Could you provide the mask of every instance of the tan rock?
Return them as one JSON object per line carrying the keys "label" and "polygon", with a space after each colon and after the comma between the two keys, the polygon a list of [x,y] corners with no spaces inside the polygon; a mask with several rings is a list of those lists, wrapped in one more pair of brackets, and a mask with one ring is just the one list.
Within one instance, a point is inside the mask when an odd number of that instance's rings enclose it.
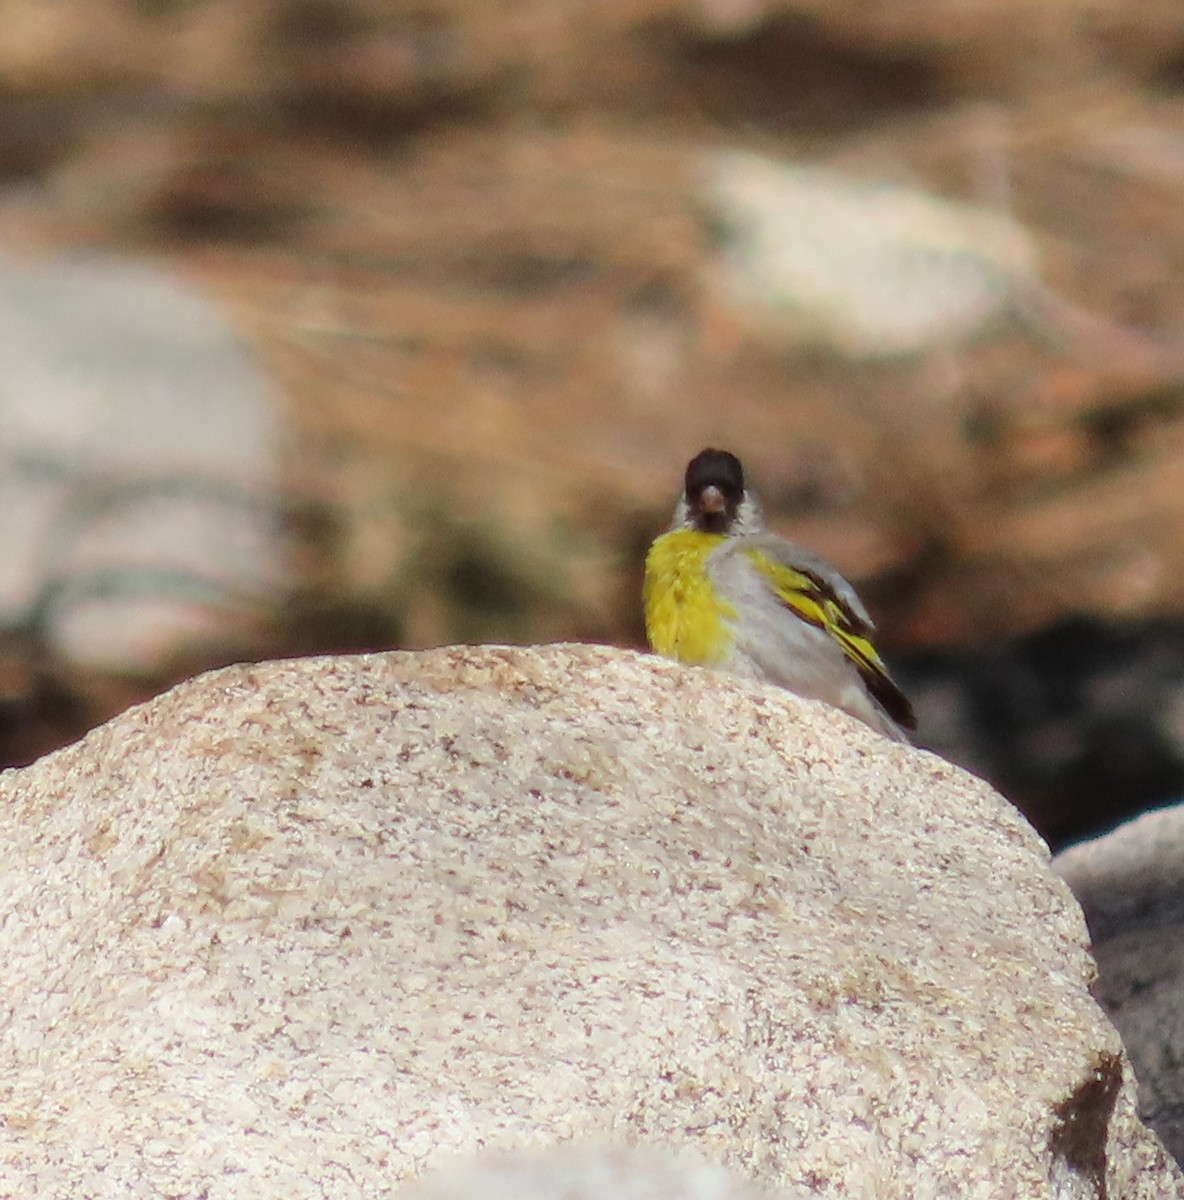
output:
{"label": "tan rock", "polygon": [[691,1151],[753,1183],[836,1197],[1184,1197],[1184,1184],[1157,1141],[1134,1117],[1131,1074],[1116,1034],[1087,992],[1093,969],[1082,918],[1032,830],[987,786],[928,755],[889,743],[831,710],[781,692],[609,649],[559,646],[536,649],[467,648],[233,668],[196,679],[0,783],[0,842],[4,847],[4,1054],[0,1070],[0,1196],[352,1197],[387,1195],[401,1179],[473,1153],[604,1137]]}

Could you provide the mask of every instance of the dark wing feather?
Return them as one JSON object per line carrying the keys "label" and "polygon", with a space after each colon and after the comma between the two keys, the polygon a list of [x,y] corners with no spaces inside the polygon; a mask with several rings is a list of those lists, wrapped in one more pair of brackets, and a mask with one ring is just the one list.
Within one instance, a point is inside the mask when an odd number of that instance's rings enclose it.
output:
{"label": "dark wing feather", "polygon": [[779,602],[800,618],[826,632],[840,647],[847,658],[855,665],[871,696],[897,724],[908,730],[916,729],[916,718],[910,702],[892,679],[869,637],[873,630],[872,623],[849,584],[834,571],[834,577],[841,582],[841,591],[821,572],[826,567],[814,556],[789,559],[788,553],[792,548],[786,543],[779,543],[777,556],[769,556],[764,545],[746,551],[754,565],[768,581]]}

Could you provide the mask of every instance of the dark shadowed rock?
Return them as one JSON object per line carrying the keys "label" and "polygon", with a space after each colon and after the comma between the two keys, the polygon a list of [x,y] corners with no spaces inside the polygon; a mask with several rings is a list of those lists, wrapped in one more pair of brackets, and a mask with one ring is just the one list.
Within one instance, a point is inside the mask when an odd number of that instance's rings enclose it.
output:
{"label": "dark shadowed rock", "polygon": [[1138,1074],[1140,1113],[1179,1161],[1184,1162],[1184,972],[1184,806],[1146,814],[1102,838],[1070,848],[1054,859],[1054,868],[1068,882],[1085,911],[1099,968],[1096,994],[1120,1032]]}

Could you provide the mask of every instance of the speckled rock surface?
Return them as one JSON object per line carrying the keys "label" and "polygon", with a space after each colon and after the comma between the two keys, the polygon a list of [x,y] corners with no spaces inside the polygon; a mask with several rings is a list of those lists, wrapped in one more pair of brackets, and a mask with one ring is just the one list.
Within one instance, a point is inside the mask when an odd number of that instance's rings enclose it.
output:
{"label": "speckled rock surface", "polygon": [[1054,858],[1054,868],[1069,884],[1083,908],[1093,939],[1100,975],[1094,992],[1121,1033],[1138,1076],[1140,1112],[1180,1163],[1184,1161],[1184,971],[1184,804],[1133,819],[1108,835],[1072,847]]}
{"label": "speckled rock surface", "polygon": [[889,743],[827,708],[766,688],[616,650],[559,646],[531,649],[464,648],[233,668],[193,680],[0,783],[4,983],[0,1072],[0,1196],[290,1198],[388,1196],[404,1179],[462,1155],[602,1136],[689,1149],[755,1183],[835,1197],[1172,1197],[1184,1191],[1159,1142],[1134,1119],[1133,1083],[1116,1034],[1086,990],[1093,972],[1082,916],[1030,828],[985,785],[928,755]]}

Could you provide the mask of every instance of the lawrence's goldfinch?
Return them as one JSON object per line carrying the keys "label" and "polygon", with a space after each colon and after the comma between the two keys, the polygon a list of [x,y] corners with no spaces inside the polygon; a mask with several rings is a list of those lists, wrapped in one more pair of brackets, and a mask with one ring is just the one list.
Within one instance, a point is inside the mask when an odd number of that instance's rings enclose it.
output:
{"label": "lawrence's goldfinch", "polygon": [[656,539],[647,555],[643,593],[647,634],[652,650],[679,660],[774,682],[801,696],[828,701],[895,740],[908,741],[904,730],[916,728],[911,705],[890,677],[870,638],[875,626],[850,584],[824,559],[767,530],[756,495],[746,489],[741,462],[729,452],[706,449],[689,462],[670,530]]}

